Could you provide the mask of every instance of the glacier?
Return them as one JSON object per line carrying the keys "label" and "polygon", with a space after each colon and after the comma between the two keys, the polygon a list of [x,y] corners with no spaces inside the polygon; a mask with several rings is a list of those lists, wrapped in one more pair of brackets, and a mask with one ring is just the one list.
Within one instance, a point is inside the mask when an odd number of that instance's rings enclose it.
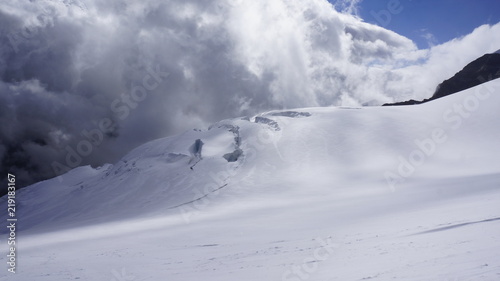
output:
{"label": "glacier", "polygon": [[[223,120],[203,130],[191,130],[176,136],[156,140],[136,148],[117,163],[95,168],[88,166],[77,168],[59,177],[41,182],[18,191],[18,272],[14,275],[0,276],[0,280],[343,280],[499,280],[500,276],[500,133],[500,80],[496,80],[425,104],[411,106],[344,108],[305,108],[262,113],[257,116]],[[0,259],[5,264],[7,258],[4,254]],[[6,221],[6,213],[0,219]]]}

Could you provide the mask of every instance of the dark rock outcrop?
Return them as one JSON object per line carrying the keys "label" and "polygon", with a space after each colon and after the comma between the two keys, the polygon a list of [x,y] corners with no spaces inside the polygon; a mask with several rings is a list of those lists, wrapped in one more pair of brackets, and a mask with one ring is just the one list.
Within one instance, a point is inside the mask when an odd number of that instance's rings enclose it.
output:
{"label": "dark rock outcrop", "polygon": [[423,103],[456,93],[481,84],[498,78],[500,77],[500,53],[497,51],[496,53],[486,54],[465,66],[462,70],[457,73],[451,78],[442,82],[437,88],[435,93],[430,98],[420,101],[412,100],[400,102],[383,104],[383,106],[410,105]]}

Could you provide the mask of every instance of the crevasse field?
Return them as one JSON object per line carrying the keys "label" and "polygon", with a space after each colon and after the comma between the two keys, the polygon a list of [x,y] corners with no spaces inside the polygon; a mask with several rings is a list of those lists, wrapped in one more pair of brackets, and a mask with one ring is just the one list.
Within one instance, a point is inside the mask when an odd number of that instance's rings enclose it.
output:
{"label": "crevasse field", "polygon": [[[114,280],[118,281],[155,280],[406,280],[500,280],[500,85],[500,79],[432,102],[415,106],[347,108],[308,108],[264,113],[258,116],[221,121],[204,130],[192,130],[180,135],[150,142],[132,151],[118,163],[97,168],[80,167],[62,176],[33,185],[18,192],[17,274],[0,274],[0,280]],[[5,265],[8,257],[2,256],[0,260]]]}

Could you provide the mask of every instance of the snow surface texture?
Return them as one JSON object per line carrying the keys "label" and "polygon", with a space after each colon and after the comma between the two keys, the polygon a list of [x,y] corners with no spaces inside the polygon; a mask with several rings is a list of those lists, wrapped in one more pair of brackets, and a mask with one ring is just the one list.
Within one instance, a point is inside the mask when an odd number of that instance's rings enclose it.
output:
{"label": "snow surface texture", "polygon": [[[180,135],[150,142],[132,151],[118,163],[97,168],[80,167],[58,178],[42,182],[18,191],[18,274],[0,273],[0,280],[232,280],[500,280],[500,125],[500,79],[445,98],[417,106],[361,108],[357,110],[338,108],[310,108],[284,112],[274,111],[254,117],[221,121],[202,131],[192,130]],[[0,262],[5,264],[7,256],[1,255]]]}

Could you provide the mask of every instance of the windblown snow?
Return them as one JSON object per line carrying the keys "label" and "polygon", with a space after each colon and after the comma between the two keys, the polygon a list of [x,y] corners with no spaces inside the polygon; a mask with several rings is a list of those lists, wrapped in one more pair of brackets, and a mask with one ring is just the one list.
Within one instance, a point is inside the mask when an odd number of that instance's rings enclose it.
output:
{"label": "windblown snow", "polygon": [[[157,140],[138,147],[117,163],[98,168],[80,167],[60,177],[38,183],[18,192],[18,266],[16,275],[1,275],[0,280],[219,280],[500,280],[500,126],[500,79],[432,102],[415,106],[347,108],[310,108],[269,112],[256,116],[221,121],[204,130],[191,130],[177,136]],[[4,254],[0,259],[4,266],[7,260]]]}

